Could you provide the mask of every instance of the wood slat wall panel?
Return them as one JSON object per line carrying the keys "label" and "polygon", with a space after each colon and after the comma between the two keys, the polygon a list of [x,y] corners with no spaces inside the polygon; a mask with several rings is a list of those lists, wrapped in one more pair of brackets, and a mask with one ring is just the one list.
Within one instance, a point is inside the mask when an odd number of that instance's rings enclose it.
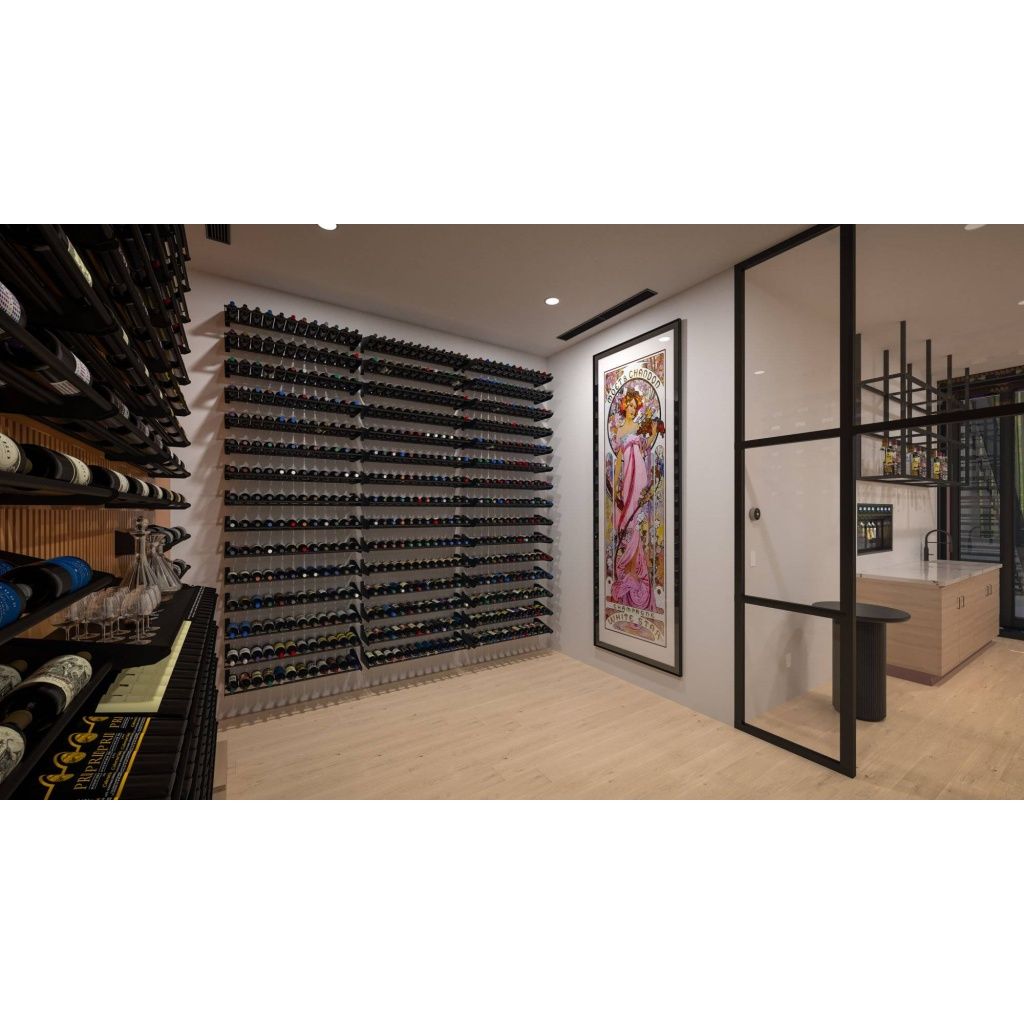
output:
{"label": "wood slat wall panel", "polygon": [[[123,576],[130,568],[130,558],[118,559],[114,553],[114,534],[117,529],[131,531],[137,512],[89,507],[4,507],[0,504],[0,549],[45,558],[69,554],[80,556],[97,570]],[[19,442],[39,444],[67,453],[88,463],[116,469],[122,472],[146,478],[141,468],[107,459],[95,449],[26,417],[0,415],[0,431]],[[170,511],[146,511],[148,521],[170,526]],[[52,623],[45,623],[26,632],[25,636],[42,637],[52,631]],[[158,478],[154,481],[162,486],[170,486],[168,481]]]}

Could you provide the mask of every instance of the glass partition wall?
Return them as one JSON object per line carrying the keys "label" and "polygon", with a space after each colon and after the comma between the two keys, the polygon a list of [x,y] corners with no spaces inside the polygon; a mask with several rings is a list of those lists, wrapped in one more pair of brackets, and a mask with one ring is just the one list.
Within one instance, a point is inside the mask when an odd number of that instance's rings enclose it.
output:
{"label": "glass partition wall", "polygon": [[[735,458],[735,727],[852,777],[857,768],[857,589],[856,508],[858,500],[895,506],[893,550],[867,556],[874,566],[915,566],[933,529],[943,529],[928,556],[1001,562],[1002,625],[1024,627],[1024,226],[939,225],[818,226],[735,266],[736,407]],[[862,651],[863,670],[871,674],[867,646]]]}

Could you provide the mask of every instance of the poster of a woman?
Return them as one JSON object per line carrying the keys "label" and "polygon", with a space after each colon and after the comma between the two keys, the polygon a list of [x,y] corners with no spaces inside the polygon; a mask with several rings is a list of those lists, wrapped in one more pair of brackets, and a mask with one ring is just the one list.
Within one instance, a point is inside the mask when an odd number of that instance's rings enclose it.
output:
{"label": "poster of a woman", "polygon": [[674,621],[678,604],[676,579],[666,588],[666,572],[679,556],[670,528],[679,511],[672,499],[679,480],[670,452],[675,453],[675,409],[670,373],[679,365],[671,344],[673,332],[663,330],[653,342],[634,347],[633,358],[607,358],[611,353],[602,354],[598,380],[599,461],[604,477],[598,498],[598,564],[602,570],[594,640],[600,646],[612,646],[611,633],[620,637],[632,657],[674,665],[673,648],[677,646],[679,630]]}

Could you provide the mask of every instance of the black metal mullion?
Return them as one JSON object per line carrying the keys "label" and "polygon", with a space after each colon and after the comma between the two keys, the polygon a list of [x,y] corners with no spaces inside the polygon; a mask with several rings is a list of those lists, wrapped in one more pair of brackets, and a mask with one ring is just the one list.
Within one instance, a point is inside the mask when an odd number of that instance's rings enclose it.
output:
{"label": "black metal mullion", "polygon": [[852,225],[841,225],[840,230],[840,304],[839,317],[840,463],[839,499],[840,559],[840,652],[839,663],[840,745],[840,771],[852,778],[856,776],[856,499],[856,479],[859,471],[855,461],[858,436],[854,431],[858,383],[855,335],[856,273],[856,228]]}
{"label": "black metal mullion", "polygon": [[746,505],[744,472],[745,448],[745,271],[741,264],[734,269],[734,519],[734,724],[736,728],[745,729],[745,557]]}

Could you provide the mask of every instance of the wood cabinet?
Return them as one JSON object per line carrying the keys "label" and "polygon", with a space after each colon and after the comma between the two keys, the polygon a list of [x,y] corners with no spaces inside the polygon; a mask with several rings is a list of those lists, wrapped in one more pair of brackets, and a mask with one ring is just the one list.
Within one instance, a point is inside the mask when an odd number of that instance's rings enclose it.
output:
{"label": "wood cabinet", "polygon": [[891,674],[934,684],[997,637],[999,628],[998,566],[990,571],[946,586],[925,582],[858,578],[858,601],[903,609],[911,614],[911,620],[887,627],[887,663]]}

